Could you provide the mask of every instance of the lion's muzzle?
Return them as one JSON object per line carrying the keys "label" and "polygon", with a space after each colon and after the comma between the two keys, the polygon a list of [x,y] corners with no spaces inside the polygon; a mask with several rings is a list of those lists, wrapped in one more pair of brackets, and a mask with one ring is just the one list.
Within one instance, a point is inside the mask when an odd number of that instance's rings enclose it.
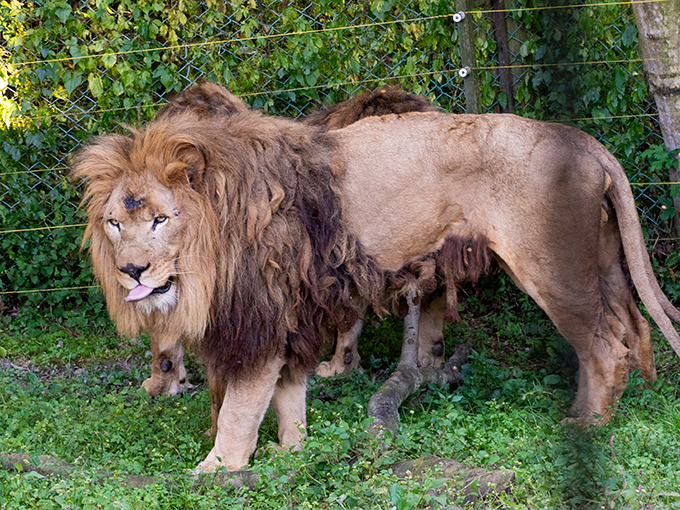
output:
{"label": "lion's muzzle", "polygon": [[118,268],[120,271],[128,275],[135,280],[139,282],[142,273],[150,267],[150,262],[144,267],[135,265],[129,262],[126,266]]}

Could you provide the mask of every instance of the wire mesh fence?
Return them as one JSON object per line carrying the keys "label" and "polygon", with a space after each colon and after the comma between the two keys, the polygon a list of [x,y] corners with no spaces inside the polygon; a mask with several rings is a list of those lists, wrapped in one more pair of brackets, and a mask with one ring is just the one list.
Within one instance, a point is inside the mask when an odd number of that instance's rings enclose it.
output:
{"label": "wire mesh fence", "polygon": [[[272,114],[299,117],[314,109],[383,84],[396,84],[427,97],[435,104],[452,113],[467,113],[471,99],[464,80],[473,79],[480,112],[511,112],[530,117],[571,123],[597,137],[620,159],[633,183],[644,227],[651,236],[670,238],[669,185],[652,184],[669,180],[661,171],[649,172],[648,149],[662,144],[654,104],[645,84],[636,48],[637,34],[627,5],[621,2],[584,5],[564,0],[548,8],[534,0],[516,0],[505,5],[501,0],[466,0],[464,21],[458,23],[460,8],[444,0],[375,0],[355,2],[340,0],[285,0],[140,2],[101,0],[23,2],[15,0],[0,7],[3,39],[0,51],[0,98],[2,109],[0,140],[0,297],[8,308],[28,304],[56,312],[64,307],[102,307],[86,257],[78,251],[85,217],[78,209],[81,189],[67,180],[69,158],[89,138],[146,122],[172,95],[201,80],[219,82],[251,104]],[[462,49],[463,23],[471,24],[473,60],[464,79]]]}

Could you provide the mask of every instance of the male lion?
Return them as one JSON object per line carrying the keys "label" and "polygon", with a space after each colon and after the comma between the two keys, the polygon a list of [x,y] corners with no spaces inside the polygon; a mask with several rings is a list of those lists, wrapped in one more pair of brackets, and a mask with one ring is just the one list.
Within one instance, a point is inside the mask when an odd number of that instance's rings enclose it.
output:
{"label": "male lion", "polygon": [[621,166],[599,142],[574,128],[506,115],[457,115],[432,112],[370,117],[335,132],[248,110],[227,115],[199,119],[190,113],[155,122],[129,136],[111,135],[97,138],[75,157],[73,175],[87,180],[88,227],[94,266],[118,329],[128,334],[157,327],[172,344],[180,333],[199,342],[213,398],[221,402],[214,447],[198,469],[208,471],[223,466],[233,470],[246,465],[256,445],[258,427],[270,402],[276,412],[282,447],[297,447],[304,433],[306,379],[337,330],[348,330],[357,317],[350,293],[379,307],[384,286],[383,275],[467,244],[466,238],[487,247],[518,285],[538,302],[576,351],[580,362],[579,388],[571,413],[582,423],[605,422],[625,387],[630,366],[640,369],[647,382],[656,378],[648,325],[635,306],[623,263],[627,264],[643,303],[678,353],[680,341],[668,318],[680,316],[659,290],[646,253],[630,187]]}
{"label": "male lion", "polygon": [[[153,326],[149,329],[152,358],[150,377],[145,380],[142,385],[149,395],[176,395],[191,386],[188,381],[184,363],[183,340],[182,330],[169,331],[165,325],[154,322]],[[174,117],[190,115],[198,119],[203,119],[215,116],[227,116],[240,112],[246,112],[248,108],[244,102],[224,88],[216,84],[206,82],[189,88],[176,96],[158,111],[154,120],[172,121]]]}
{"label": "male lion", "polygon": [[[365,92],[349,100],[313,112],[301,121],[307,124],[337,129],[347,126],[363,118],[397,113],[439,111],[424,97],[407,93],[398,87],[384,86],[370,92]],[[190,87],[176,96],[158,111],[154,121],[168,121],[180,115],[191,115],[200,120],[216,116],[228,116],[240,112],[245,112],[249,109],[244,102],[219,85],[206,82]],[[150,395],[175,395],[189,386],[183,359],[183,339],[177,333],[175,342],[171,343],[166,339],[160,340],[164,335],[155,329],[150,329],[150,345],[152,354],[151,375],[142,385]],[[423,304],[419,332],[421,365],[436,365],[443,362],[442,328],[446,304],[442,296],[437,295],[432,302],[428,296]],[[364,303],[357,303],[363,315],[349,331],[338,335],[335,354],[330,362],[321,363],[317,369],[317,374],[326,377],[359,367],[360,359],[357,349],[357,340],[363,321]],[[221,402],[216,402],[217,408],[212,410],[215,420]]]}

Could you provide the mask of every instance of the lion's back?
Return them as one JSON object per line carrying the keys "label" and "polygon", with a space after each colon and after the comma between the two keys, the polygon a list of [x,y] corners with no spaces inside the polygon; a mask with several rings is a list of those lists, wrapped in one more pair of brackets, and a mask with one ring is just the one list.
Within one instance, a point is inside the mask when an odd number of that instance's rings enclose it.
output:
{"label": "lion's back", "polygon": [[411,256],[438,250],[447,235],[468,235],[481,232],[493,241],[498,232],[524,232],[523,217],[543,218],[547,210],[555,210],[554,204],[562,204],[571,216],[599,217],[599,213],[590,210],[602,195],[606,182],[606,173],[600,157],[606,149],[590,137],[573,128],[526,119],[510,115],[459,115],[427,112],[366,119],[333,133],[347,165],[341,181],[343,206],[348,223],[370,255],[374,256],[384,268],[395,270]]}

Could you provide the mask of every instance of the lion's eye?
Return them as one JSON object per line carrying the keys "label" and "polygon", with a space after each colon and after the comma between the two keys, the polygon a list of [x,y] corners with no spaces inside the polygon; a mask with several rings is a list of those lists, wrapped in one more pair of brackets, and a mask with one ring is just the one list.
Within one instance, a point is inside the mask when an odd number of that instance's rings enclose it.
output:
{"label": "lion's eye", "polygon": [[164,223],[168,220],[168,217],[163,215],[158,215],[160,216],[156,216],[153,221],[153,229],[157,228],[155,227],[157,226]]}
{"label": "lion's eye", "polygon": [[118,221],[114,219],[110,219],[109,221],[108,219],[108,223],[115,228],[120,229],[119,223]]}

